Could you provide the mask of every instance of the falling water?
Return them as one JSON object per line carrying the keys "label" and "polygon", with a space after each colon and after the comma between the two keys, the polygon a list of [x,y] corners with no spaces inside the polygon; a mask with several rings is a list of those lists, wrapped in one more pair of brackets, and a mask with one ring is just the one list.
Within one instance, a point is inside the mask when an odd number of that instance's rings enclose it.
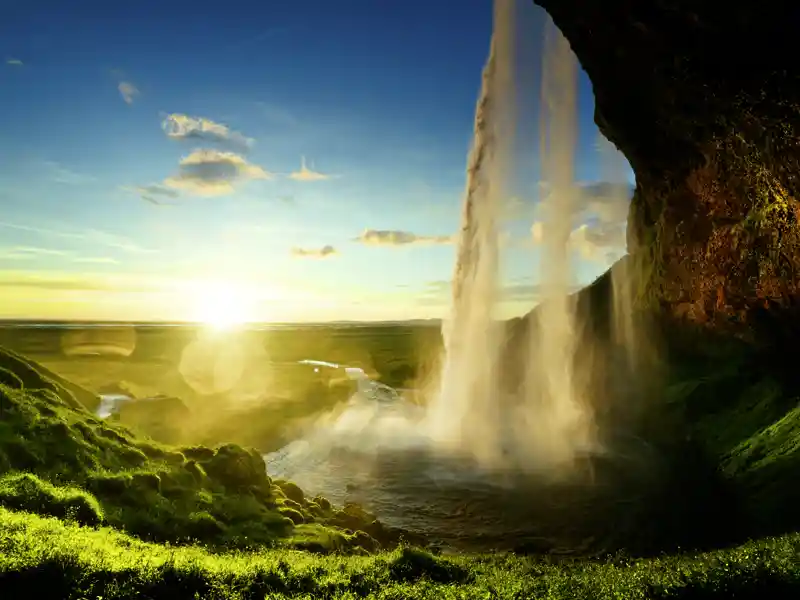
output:
{"label": "falling water", "polygon": [[492,315],[497,298],[497,279],[499,262],[498,225],[510,164],[514,130],[513,97],[513,40],[514,0],[495,0],[494,27],[489,56],[483,72],[482,85],[476,109],[472,147],[468,162],[465,198],[463,203],[461,228],[454,276],[451,316],[444,329],[446,356],[438,395],[429,408],[428,420],[434,440],[456,449],[467,440],[474,455],[484,461],[496,461],[500,447],[499,408],[497,401],[497,368],[500,337]]}
{"label": "falling water", "polygon": [[562,465],[573,458],[577,452],[592,445],[591,418],[574,385],[573,367],[576,335],[572,303],[567,294],[573,282],[569,243],[573,214],[577,62],[565,39],[550,21],[545,38],[542,91],[542,173],[545,186],[543,239],[544,247],[540,277],[544,291],[538,327],[533,328],[524,391],[511,399],[499,384],[499,360],[504,339],[493,314],[498,298],[498,221],[505,198],[514,145],[515,113],[513,104],[514,0],[496,0],[491,50],[484,72],[475,118],[473,145],[469,159],[461,228],[453,286],[452,311],[444,330],[446,354],[438,394],[428,410],[428,425],[435,441],[469,454],[486,466],[542,469]]}
{"label": "falling water", "polygon": [[577,327],[573,301],[568,294],[575,283],[570,236],[574,227],[576,188],[574,179],[575,151],[577,140],[577,60],[567,41],[549,18],[545,24],[540,112],[541,207],[543,215],[541,232],[542,252],[539,278],[542,285],[542,301],[538,313],[538,322],[530,339],[529,356],[539,364],[528,369],[525,388],[526,397],[515,423],[529,430],[533,446],[539,458],[560,465],[572,459],[577,451],[592,447],[592,432],[589,411],[575,378]]}
{"label": "falling water", "polygon": [[[624,351],[626,361],[632,370],[637,370],[637,364],[642,358],[642,335],[634,321],[634,303],[636,291],[635,271],[629,259],[620,263],[612,270],[613,303],[612,322],[613,342]],[[625,158],[608,139],[598,133],[598,147],[602,180],[608,183],[609,195],[608,201],[613,205],[628,205],[630,190],[628,182]]]}
{"label": "falling water", "polygon": [[[603,486],[579,486],[587,495],[576,494],[574,483],[585,483],[572,475],[592,474],[591,461],[582,462],[587,469],[571,469],[580,454],[595,450],[594,419],[586,404],[585,366],[576,359],[578,333],[571,292],[574,272],[569,245],[574,220],[577,62],[564,39],[550,22],[546,37],[542,89],[542,171],[544,183],[541,269],[538,277],[544,288],[543,302],[528,322],[530,348],[514,348],[518,355],[526,354],[525,375],[518,390],[508,383],[506,324],[494,313],[499,301],[499,227],[510,191],[516,120],[514,61],[515,0],[495,0],[493,36],[476,109],[454,276],[451,314],[443,329],[446,351],[437,391],[423,409],[364,380],[374,395],[359,384],[359,393],[340,411],[321,417],[307,435],[268,459],[271,475],[294,480],[311,493],[322,493],[338,502],[359,501],[389,523],[457,543],[471,537],[494,547],[513,547],[520,539],[552,540],[555,546],[583,544],[585,531],[595,531],[589,510]],[[567,475],[567,481],[542,481],[540,475]]]}

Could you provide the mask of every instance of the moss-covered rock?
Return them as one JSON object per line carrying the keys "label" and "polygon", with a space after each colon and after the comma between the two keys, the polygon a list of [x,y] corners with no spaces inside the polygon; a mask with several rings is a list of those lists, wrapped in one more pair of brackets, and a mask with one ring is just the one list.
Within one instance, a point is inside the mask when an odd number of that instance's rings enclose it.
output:
{"label": "moss-covered rock", "polygon": [[[95,417],[71,396],[65,387],[37,372],[34,364],[16,358],[5,363],[9,381],[15,377],[22,381],[22,386],[0,385],[0,504],[15,509],[74,519],[86,524],[104,523],[147,539],[172,542],[197,541],[227,547],[287,545],[307,544],[323,550],[359,551],[375,545],[362,536],[346,534],[335,523],[334,512],[324,499],[316,499],[313,512],[300,487],[285,481],[276,486],[268,476],[265,463],[259,451],[229,443],[216,448],[201,447],[173,448],[138,436],[130,430]],[[355,531],[372,526],[373,517],[362,523],[351,516],[347,527]],[[387,537],[382,542],[391,545],[394,539]]]}
{"label": "moss-covered rock", "polygon": [[235,491],[246,489],[250,486],[264,487],[269,485],[266,472],[266,466],[263,459],[257,452],[248,450],[233,444],[227,444],[218,448],[212,457],[202,464],[208,475],[220,482],[228,489]]}
{"label": "moss-covered rock", "polygon": [[[97,409],[100,401],[98,396],[79,386],[64,379],[41,365],[21,356],[10,350],[0,347],[0,368],[14,375],[12,387],[23,387],[27,389],[46,389],[55,393],[61,401],[74,408],[83,408],[93,411]],[[21,382],[21,386],[15,382]]]}
{"label": "moss-covered rock", "polygon": [[76,521],[81,524],[92,526],[100,524],[104,519],[104,514],[96,498],[84,490],[69,486],[55,486],[30,473],[16,473],[0,477],[0,505],[10,508]]}
{"label": "moss-covered rock", "polygon": [[21,379],[13,372],[9,370],[4,368],[0,368],[0,384],[16,389],[20,389],[23,387],[23,383]]}

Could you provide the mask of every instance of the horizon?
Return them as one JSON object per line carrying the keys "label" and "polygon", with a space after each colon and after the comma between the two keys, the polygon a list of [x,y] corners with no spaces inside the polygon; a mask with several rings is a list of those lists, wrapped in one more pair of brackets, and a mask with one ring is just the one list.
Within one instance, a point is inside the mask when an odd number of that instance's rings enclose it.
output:
{"label": "horizon", "polygon": [[[68,320],[58,319],[20,319],[0,318],[0,328],[11,325],[34,326],[86,326],[99,327],[106,326],[110,327],[119,326],[188,326],[202,328],[208,328],[209,324],[202,321],[149,320],[145,321],[115,320],[90,320],[72,319]],[[446,319],[436,318],[420,318],[399,320],[393,319],[364,321],[354,320],[279,322],[256,321],[243,322],[220,328],[223,331],[233,331],[244,329],[267,327],[299,326],[366,325],[424,323],[439,324]],[[505,322],[507,319],[497,319],[498,322]]]}
{"label": "horizon", "polygon": [[[0,102],[0,210],[0,285],[4,298],[0,318],[16,320],[201,322],[222,327],[248,322],[287,323],[377,322],[446,318],[475,107],[491,33],[491,2],[460,6],[457,19],[446,0],[376,3],[352,0],[335,5],[313,0],[302,7],[234,0],[223,14],[215,15],[213,35],[209,36],[208,15],[193,8],[177,31],[168,18],[154,18],[156,2],[104,5],[101,13],[89,0],[70,4],[45,0],[0,11],[0,86],[9,91]],[[514,155],[517,165],[504,211],[503,254],[498,313],[504,320],[530,311],[540,297],[538,113],[544,10],[527,1],[518,5],[518,26],[533,34],[518,42],[519,132]],[[622,155],[622,179],[609,180],[596,124],[591,84],[582,69],[579,78],[576,211],[572,236],[575,286],[587,285],[625,252],[624,234],[633,175]]]}

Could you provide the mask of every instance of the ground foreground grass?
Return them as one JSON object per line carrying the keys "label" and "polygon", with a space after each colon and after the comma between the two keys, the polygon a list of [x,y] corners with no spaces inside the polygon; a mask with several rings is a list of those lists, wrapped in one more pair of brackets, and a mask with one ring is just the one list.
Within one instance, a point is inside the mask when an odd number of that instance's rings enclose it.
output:
{"label": "ground foreground grass", "polygon": [[800,534],[768,539],[710,553],[635,560],[618,557],[601,561],[554,561],[505,555],[443,557],[406,546],[370,556],[317,555],[292,550],[265,550],[257,552],[212,553],[200,547],[172,547],[144,542],[108,528],[92,528],[55,519],[0,509],[0,589],[7,598],[22,597],[73,599],[167,598],[174,600],[185,598],[373,598],[400,599],[496,598],[511,599],[543,598],[579,600],[583,599],[752,598],[779,599],[800,597]]}

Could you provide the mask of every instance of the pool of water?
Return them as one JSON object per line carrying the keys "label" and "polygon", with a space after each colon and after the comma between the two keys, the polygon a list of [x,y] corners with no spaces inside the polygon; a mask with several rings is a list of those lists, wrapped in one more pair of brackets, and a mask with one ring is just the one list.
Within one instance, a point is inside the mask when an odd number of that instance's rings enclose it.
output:
{"label": "pool of water", "polygon": [[[264,457],[271,477],[294,481],[309,495],[323,495],[335,504],[357,503],[376,515],[385,524],[423,534],[443,545],[468,549],[511,549],[521,547],[548,550],[561,546],[574,548],[582,544],[593,526],[582,519],[607,499],[602,497],[603,479],[589,481],[593,466],[589,460],[576,479],[554,482],[526,473],[481,469],[465,457],[443,452],[426,437],[422,423],[424,410],[408,397],[414,390],[396,390],[370,379],[362,370],[318,361],[305,361],[306,365],[321,369],[344,369],[357,390],[349,402],[317,420],[303,437]],[[102,395],[98,416],[109,417],[121,403],[137,400],[121,394]]]}
{"label": "pool of water", "polygon": [[[351,502],[360,504],[388,525],[421,533],[438,542],[455,547],[505,550],[538,545],[547,550],[565,544],[574,547],[583,542],[584,528],[572,529],[570,511],[576,510],[576,502],[587,503],[592,495],[575,491],[586,492],[586,473],[581,473],[580,481],[544,481],[541,477],[517,472],[482,469],[466,458],[446,453],[434,447],[424,434],[421,426],[422,408],[405,400],[395,391],[396,395],[379,402],[357,395],[338,413],[321,420],[307,436],[265,456],[269,474],[273,477],[294,481],[310,495],[321,494],[339,506]],[[389,393],[379,388],[375,393]]]}

